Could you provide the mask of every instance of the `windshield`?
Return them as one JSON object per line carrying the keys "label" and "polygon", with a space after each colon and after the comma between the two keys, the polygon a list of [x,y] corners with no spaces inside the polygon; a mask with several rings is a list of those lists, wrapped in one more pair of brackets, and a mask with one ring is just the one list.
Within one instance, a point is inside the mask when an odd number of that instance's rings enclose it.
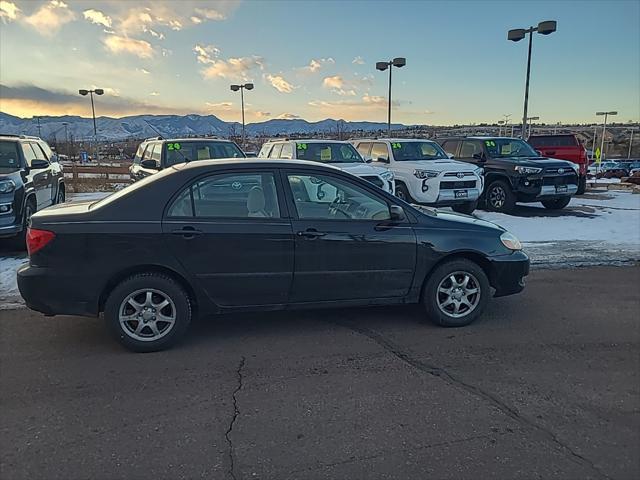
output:
{"label": "windshield", "polygon": [[0,168],[18,168],[20,163],[17,145],[17,142],[9,141],[0,141]]}
{"label": "windshield", "polygon": [[391,146],[393,151],[393,158],[397,161],[435,160],[438,159],[448,159],[448,157],[439,145],[433,142],[423,141],[425,142],[412,141],[410,142],[391,142]]}
{"label": "windshield", "polygon": [[355,162],[364,163],[363,159],[351,144],[333,142],[335,143],[325,142],[322,143],[316,142],[307,143],[301,142],[296,144],[297,153],[296,158],[301,159],[324,163],[353,163]]}
{"label": "windshield", "polygon": [[223,158],[244,158],[245,156],[235,143],[230,142],[212,141],[170,141],[164,144],[164,149],[167,166],[194,160],[220,159]]}
{"label": "windshield", "polygon": [[540,156],[532,147],[523,140],[508,138],[485,140],[484,143],[491,158],[536,157]]}

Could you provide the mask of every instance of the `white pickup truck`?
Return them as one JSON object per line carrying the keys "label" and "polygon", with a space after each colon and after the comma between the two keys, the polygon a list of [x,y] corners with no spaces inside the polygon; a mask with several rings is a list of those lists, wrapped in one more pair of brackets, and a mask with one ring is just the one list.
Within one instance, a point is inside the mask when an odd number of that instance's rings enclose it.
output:
{"label": "white pickup truck", "polygon": [[474,165],[450,159],[438,144],[432,141],[420,139],[360,139],[351,141],[360,154],[374,165],[386,166],[394,175],[396,186],[396,195],[407,202],[437,206],[449,206],[456,212],[467,214],[473,213],[483,189],[483,170]]}

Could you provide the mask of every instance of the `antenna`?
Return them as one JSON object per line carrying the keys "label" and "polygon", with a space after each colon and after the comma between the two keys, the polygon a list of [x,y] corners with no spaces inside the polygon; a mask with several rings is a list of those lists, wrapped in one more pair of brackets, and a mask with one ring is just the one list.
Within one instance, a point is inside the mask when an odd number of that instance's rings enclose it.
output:
{"label": "antenna", "polygon": [[154,131],[157,133],[160,138],[158,139],[165,139],[161,132],[149,122],[145,119],[143,119],[148,126]]}

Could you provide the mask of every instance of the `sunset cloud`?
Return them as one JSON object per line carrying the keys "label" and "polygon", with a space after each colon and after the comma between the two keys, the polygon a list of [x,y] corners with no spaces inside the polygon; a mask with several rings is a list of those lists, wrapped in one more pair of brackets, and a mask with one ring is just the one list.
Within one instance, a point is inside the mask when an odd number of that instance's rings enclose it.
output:
{"label": "sunset cloud", "polygon": [[74,12],[70,10],[67,4],[60,0],[51,0],[44,4],[30,16],[24,18],[24,22],[36,30],[40,35],[47,36],[52,36],[56,34],[62,26],[74,20],[76,16]]}
{"label": "sunset cloud", "polygon": [[154,57],[154,51],[152,45],[147,41],[135,39],[114,35],[109,35],[102,40],[106,49],[110,52],[116,54],[120,54],[122,53],[134,55],[143,59],[148,59]]}
{"label": "sunset cloud", "polygon": [[356,96],[356,91],[351,85],[347,86],[347,83],[342,76],[338,75],[327,77],[323,78],[323,87],[332,91],[332,92],[342,96]]}
{"label": "sunset cloud", "polygon": [[275,89],[281,93],[291,93],[296,87],[291,84],[280,75],[276,75],[274,76],[269,74],[264,77]]}
{"label": "sunset cloud", "polygon": [[3,23],[8,23],[16,20],[21,11],[15,3],[4,0],[0,0],[0,18]]}
{"label": "sunset cloud", "polygon": [[110,29],[112,25],[112,19],[107,15],[100,11],[92,9],[88,9],[83,12],[84,18],[90,22],[97,25],[101,25]]}

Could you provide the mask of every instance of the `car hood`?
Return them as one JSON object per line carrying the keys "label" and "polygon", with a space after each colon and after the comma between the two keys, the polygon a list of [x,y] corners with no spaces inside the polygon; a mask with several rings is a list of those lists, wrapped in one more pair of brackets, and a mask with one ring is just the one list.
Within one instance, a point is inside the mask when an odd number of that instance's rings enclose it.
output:
{"label": "car hood", "polygon": [[7,178],[11,178],[15,176],[21,171],[18,167],[0,167],[0,180]]}
{"label": "car hood", "polygon": [[497,160],[515,165],[529,166],[547,168],[572,168],[573,163],[568,161],[555,159],[544,157],[504,157]]}
{"label": "car hood", "polygon": [[470,226],[493,230],[497,233],[501,233],[507,231],[503,227],[488,221],[471,216],[448,211],[435,208],[417,205],[412,206],[427,216],[432,220],[435,218],[438,222],[442,222],[442,228],[460,229],[464,229]]}
{"label": "car hood", "polygon": [[426,160],[406,161],[394,162],[394,168],[413,171],[417,169],[437,171],[442,172],[446,171],[448,172],[452,171],[456,172],[463,171],[475,171],[478,167],[472,164],[464,162],[443,159],[441,160]]}
{"label": "car hood", "polygon": [[373,175],[379,175],[389,170],[383,167],[374,166],[366,163],[361,163],[355,162],[353,163],[336,163],[331,165],[335,166],[345,171],[354,175],[362,176]]}

